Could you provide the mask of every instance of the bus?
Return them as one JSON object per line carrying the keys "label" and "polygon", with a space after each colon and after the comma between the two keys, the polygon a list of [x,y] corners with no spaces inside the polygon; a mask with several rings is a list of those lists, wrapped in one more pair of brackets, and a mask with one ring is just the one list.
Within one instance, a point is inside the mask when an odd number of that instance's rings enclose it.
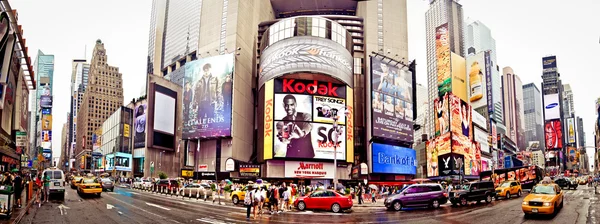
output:
{"label": "bus", "polygon": [[515,180],[519,181],[523,189],[530,189],[538,183],[543,179],[544,175],[543,169],[537,166],[533,165],[534,166],[524,166],[509,168],[501,169],[497,169],[493,171],[486,171],[480,172],[480,180],[493,180],[495,187],[507,180]]}

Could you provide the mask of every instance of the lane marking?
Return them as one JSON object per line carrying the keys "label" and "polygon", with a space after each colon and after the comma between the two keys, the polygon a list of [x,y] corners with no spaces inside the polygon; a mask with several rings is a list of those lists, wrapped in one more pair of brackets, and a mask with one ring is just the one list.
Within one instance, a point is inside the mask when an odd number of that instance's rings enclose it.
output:
{"label": "lane marking", "polygon": [[198,221],[207,223],[216,224],[227,224],[224,222],[222,222],[218,220],[211,218],[204,218],[200,219],[195,219]]}
{"label": "lane marking", "polygon": [[165,210],[170,211],[171,209],[158,205],[150,203],[146,203],[148,202],[144,203],[149,206],[155,207],[158,208]]}
{"label": "lane marking", "polygon": [[110,204],[106,204],[106,208],[109,210],[113,208],[114,208],[114,206]]}
{"label": "lane marking", "polygon": [[108,196],[111,198],[114,200],[115,200],[127,205],[145,212],[151,214],[160,218],[162,218],[170,222],[177,223],[182,223],[175,220],[166,218],[166,217],[159,215],[144,209],[134,205],[129,202],[126,202],[120,199],[116,198],[112,196]]}

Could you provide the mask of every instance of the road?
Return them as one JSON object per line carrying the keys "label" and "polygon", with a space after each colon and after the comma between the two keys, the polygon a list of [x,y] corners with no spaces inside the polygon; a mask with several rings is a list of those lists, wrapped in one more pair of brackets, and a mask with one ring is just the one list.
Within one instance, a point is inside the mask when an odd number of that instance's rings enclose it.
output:
{"label": "road", "polygon": [[416,209],[404,210],[399,212],[387,211],[382,207],[356,207],[344,213],[336,214],[324,211],[293,212],[271,215],[263,215],[256,220],[246,220],[244,207],[230,205],[219,205],[199,200],[161,195],[133,189],[121,188],[115,188],[115,192],[104,192],[101,197],[80,197],[74,190],[68,189],[64,202],[54,201],[33,209],[20,223],[83,223],[87,224],[98,223],[243,223],[247,222],[294,223],[318,222],[341,223],[398,223],[399,221],[412,223],[528,223],[595,223],[600,220],[600,213],[596,214],[595,208],[598,202],[598,195],[593,193],[593,189],[586,186],[579,186],[578,190],[566,190],[564,207],[556,216],[540,217],[525,219],[521,210],[522,197],[509,200],[494,201],[489,204],[474,204],[464,207],[455,207],[447,204],[436,210],[428,209]]}

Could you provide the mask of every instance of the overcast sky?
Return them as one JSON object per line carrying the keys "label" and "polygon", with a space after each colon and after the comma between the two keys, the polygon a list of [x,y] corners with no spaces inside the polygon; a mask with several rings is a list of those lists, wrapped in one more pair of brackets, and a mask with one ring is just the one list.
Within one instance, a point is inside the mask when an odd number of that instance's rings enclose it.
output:
{"label": "overcast sky", "polygon": [[[465,18],[469,17],[484,23],[492,30],[492,35],[496,39],[498,63],[501,67],[511,66],[524,84],[534,82],[540,89],[541,79],[541,57],[552,54],[557,55],[558,66],[563,82],[570,84],[573,89],[576,115],[584,118],[587,145],[593,146],[594,120],[595,122],[594,102],[600,95],[597,74],[596,63],[600,63],[600,45],[599,41],[600,31],[597,27],[597,23],[600,19],[600,1],[594,0],[565,1],[559,0],[502,0],[462,0]],[[118,66],[123,75],[125,103],[139,96],[145,74],[151,1],[118,1],[114,0],[100,1],[53,1],[19,0],[11,2],[13,9],[17,9],[19,14],[19,24],[23,25],[24,33],[32,59],[36,56],[37,48],[48,54],[55,54],[53,132],[54,155],[58,157],[62,124],[66,122],[66,113],[69,109],[69,87],[71,72],[71,60],[82,58],[87,44],[86,59],[90,60],[93,45],[99,37],[106,45],[109,65]],[[418,82],[426,85],[425,13],[428,8],[428,0],[408,0],[409,57],[418,61]]]}

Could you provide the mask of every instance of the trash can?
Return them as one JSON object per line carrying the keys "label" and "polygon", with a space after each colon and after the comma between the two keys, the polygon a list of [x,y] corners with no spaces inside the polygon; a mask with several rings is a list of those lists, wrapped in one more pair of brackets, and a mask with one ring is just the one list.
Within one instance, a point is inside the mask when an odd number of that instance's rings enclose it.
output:
{"label": "trash can", "polygon": [[0,185],[0,217],[5,217],[9,218],[11,216],[13,209],[12,205],[14,200],[14,191],[12,186],[8,185]]}

